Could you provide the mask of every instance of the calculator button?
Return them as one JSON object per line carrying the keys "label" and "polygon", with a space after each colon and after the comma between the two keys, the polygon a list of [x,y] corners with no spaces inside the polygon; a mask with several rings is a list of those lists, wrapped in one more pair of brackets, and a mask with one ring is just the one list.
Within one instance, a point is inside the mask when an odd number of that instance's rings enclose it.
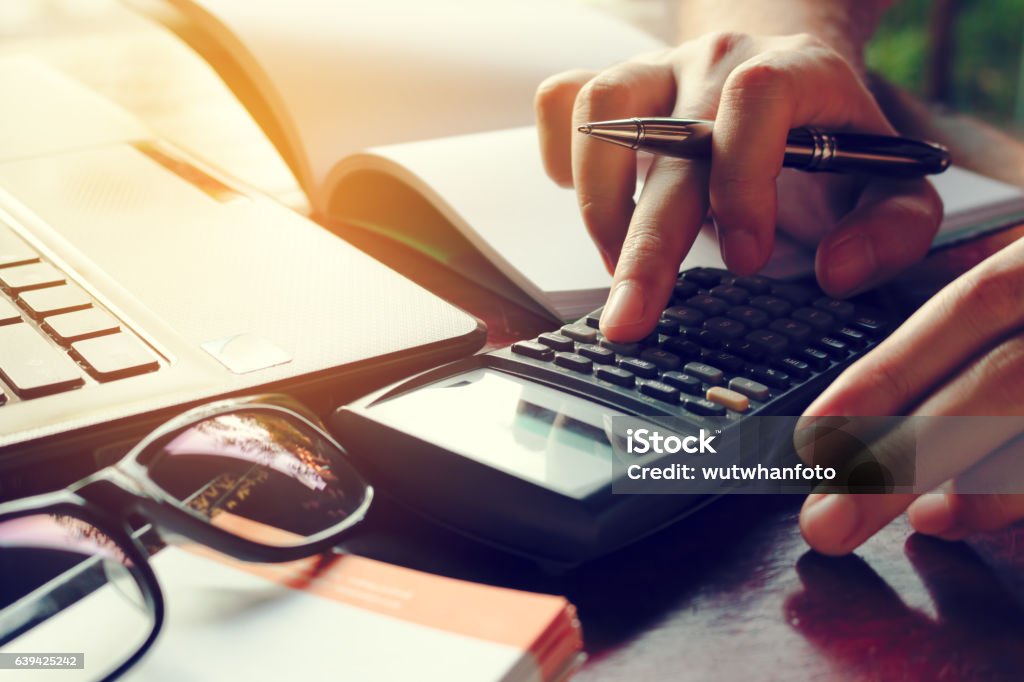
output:
{"label": "calculator button", "polygon": [[639,387],[640,393],[676,405],[679,401],[679,391],[671,385],[657,381],[649,381],[642,383]]}
{"label": "calculator button", "polygon": [[864,348],[867,344],[867,336],[862,332],[856,329],[849,327],[843,327],[836,332],[837,337],[853,348],[858,349]]}
{"label": "calculator button", "polygon": [[660,379],[665,383],[675,387],[684,393],[698,396],[702,395],[702,382],[697,378],[680,372],[672,371],[670,372],[665,372]]}
{"label": "calculator button", "polygon": [[762,310],[748,306],[739,306],[728,310],[727,317],[737,321],[753,329],[761,328],[767,326],[772,319]]}
{"label": "calculator button", "polygon": [[746,360],[755,362],[761,360],[765,354],[762,348],[746,340],[727,341],[723,347],[724,350]]}
{"label": "calculator button", "polygon": [[703,416],[721,417],[726,415],[726,408],[715,402],[700,398],[689,398],[684,400],[684,407],[690,411]]}
{"label": "calculator button", "polygon": [[705,289],[710,289],[719,284],[723,275],[728,274],[726,271],[709,268],[698,268],[685,272],[682,276],[684,281],[693,283]]}
{"label": "calculator button", "polygon": [[807,341],[811,335],[812,329],[807,324],[786,318],[775,319],[767,328],[772,331],[783,335],[793,341],[798,343]]}
{"label": "calculator button", "polygon": [[589,359],[598,364],[614,364],[616,356],[614,352],[601,346],[595,345],[580,345],[577,350],[579,354]]}
{"label": "calculator button", "polygon": [[749,303],[750,306],[766,312],[773,316],[780,317],[789,313],[792,309],[792,305],[784,299],[773,296],[761,295],[751,299]]}
{"label": "calculator button", "polygon": [[798,306],[805,306],[816,297],[816,293],[810,289],[797,285],[780,283],[772,285],[771,291],[774,296],[785,299]]}
{"label": "calculator button", "polygon": [[746,331],[746,327],[741,323],[735,320],[724,317],[714,317],[704,322],[704,326],[706,330],[715,332],[721,336],[723,340],[735,340],[743,337]]}
{"label": "calculator button", "polygon": [[878,337],[884,332],[887,326],[883,320],[872,316],[864,315],[856,318],[853,322],[854,326],[868,335],[872,337]]}
{"label": "calculator button", "polygon": [[849,349],[848,345],[844,342],[836,338],[830,336],[826,336],[820,338],[814,345],[835,359],[844,359]]}
{"label": "calculator button", "polygon": [[658,346],[660,342],[660,336],[656,329],[650,334],[636,342],[641,345],[641,349]]}
{"label": "calculator button", "polygon": [[531,341],[520,341],[512,345],[511,349],[512,353],[539,360],[547,361],[552,359],[554,355],[554,351],[549,347],[537,342]]}
{"label": "calculator button", "polygon": [[757,381],[765,384],[773,388],[782,389],[787,389],[790,385],[790,379],[789,375],[782,371],[759,366],[751,366],[746,369],[749,377]]}
{"label": "calculator button", "polygon": [[686,300],[686,305],[696,309],[708,316],[721,316],[725,314],[729,307],[728,303],[721,299],[708,295],[698,295]]}
{"label": "calculator button", "polygon": [[673,290],[673,300],[682,301],[699,293],[699,287],[695,283],[679,280],[675,284]]}
{"label": "calculator button", "polygon": [[658,375],[658,368],[654,363],[636,358],[623,358],[618,363],[619,367],[635,374],[643,378],[653,379]]}
{"label": "calculator button", "polygon": [[85,309],[48,317],[42,328],[61,344],[66,345],[88,338],[116,332],[120,330],[120,324],[114,317],[102,310],[95,308]]}
{"label": "calculator button", "polygon": [[589,314],[584,318],[586,326],[595,329],[599,329],[600,323],[600,318],[602,310],[598,310]]}
{"label": "calculator button", "polygon": [[635,375],[628,371],[619,367],[609,366],[598,366],[595,371],[595,376],[599,379],[624,387],[629,388],[633,387],[635,383]]}
{"label": "calculator button", "polygon": [[103,381],[119,379],[159,369],[158,361],[138,339],[122,332],[76,342],[71,347],[72,351],[85,365],[91,374],[97,379]]}
{"label": "calculator button", "polygon": [[736,412],[744,412],[748,410],[749,406],[749,400],[747,396],[740,393],[721,386],[717,386],[709,388],[706,394],[706,399],[711,402],[719,404]]}
{"label": "calculator button", "polygon": [[733,305],[741,305],[746,303],[750,297],[750,293],[742,288],[728,285],[720,285],[713,288],[709,291],[711,295],[726,301]]}
{"label": "calculator button", "polygon": [[819,333],[824,333],[830,331],[835,325],[835,318],[830,314],[826,312],[812,308],[805,307],[795,310],[790,314],[793,319],[806,324]]}
{"label": "calculator button", "polygon": [[0,284],[9,291],[16,294],[25,291],[64,283],[66,278],[64,274],[48,263],[35,263],[0,269]]}
{"label": "calculator button", "polygon": [[715,331],[707,329],[687,328],[681,331],[685,338],[702,346],[710,348],[717,348],[721,347],[725,340],[720,334]]}
{"label": "calculator button", "polygon": [[743,368],[744,364],[742,359],[729,353],[722,351],[709,349],[702,352],[701,357],[701,361],[714,367],[719,367],[731,373],[739,372]]}
{"label": "calculator button", "polygon": [[717,368],[704,363],[691,362],[685,365],[683,369],[685,373],[700,379],[707,383],[715,385],[722,383],[724,377],[722,371]]}
{"label": "calculator button", "polygon": [[813,348],[807,347],[798,352],[798,358],[809,364],[815,371],[821,371],[827,368],[829,364],[829,355],[823,351]]}
{"label": "calculator button", "polygon": [[735,277],[731,280],[732,285],[743,289],[749,292],[753,295],[759,295],[766,294],[770,291],[771,285],[771,281],[766,278],[758,276],[742,276]]}
{"label": "calculator button", "polygon": [[35,262],[39,260],[38,256],[27,244],[8,229],[0,228],[0,267],[5,267]]}
{"label": "calculator button", "polygon": [[790,357],[788,357],[776,363],[781,370],[798,379],[803,380],[809,376],[811,369],[809,364],[805,361]]}
{"label": "calculator button", "polygon": [[579,324],[564,325],[559,332],[564,336],[580,343],[592,344],[597,342],[597,331],[587,326]]}
{"label": "calculator button", "polygon": [[667,336],[678,336],[680,329],[679,323],[670,319],[662,317],[658,322],[655,330],[660,334]]}
{"label": "calculator button", "polygon": [[856,312],[854,305],[846,301],[836,300],[822,297],[817,299],[813,302],[813,306],[818,309],[829,313],[839,320],[845,322],[853,318]]}
{"label": "calculator button", "polygon": [[681,364],[681,360],[679,356],[664,350],[653,348],[649,348],[641,352],[640,358],[655,365],[661,371],[671,371],[679,368]]}
{"label": "calculator button", "polygon": [[593,362],[589,359],[581,355],[574,353],[565,353],[561,352],[555,354],[555,364],[562,367],[578,372],[589,374],[592,370],[593,366]]}
{"label": "calculator button", "polygon": [[86,292],[75,284],[60,285],[24,292],[19,296],[19,301],[32,317],[38,320],[49,315],[64,313],[89,308],[93,302]]}
{"label": "calculator button", "polygon": [[4,298],[0,298],[0,325],[4,325],[19,322],[21,321],[21,316],[19,311],[15,305]]}
{"label": "calculator button", "polygon": [[543,333],[536,338],[538,342],[556,351],[569,352],[573,351],[574,347],[573,341],[569,338],[556,333]]}
{"label": "calculator button", "polygon": [[699,358],[702,349],[698,343],[687,339],[675,337],[671,337],[664,340],[661,345],[663,349],[679,357],[694,359]]}
{"label": "calculator button", "polygon": [[642,350],[640,343],[619,343],[613,342],[607,339],[601,339],[600,345],[620,355],[631,356],[637,356]]}
{"label": "calculator button", "polygon": [[765,355],[772,356],[780,355],[786,351],[789,345],[787,337],[774,332],[763,330],[756,330],[747,334],[746,340],[761,348]]}
{"label": "calculator button", "polygon": [[729,388],[734,391],[755,400],[764,401],[769,397],[769,391],[768,387],[756,381],[743,377],[736,377],[729,381]]}
{"label": "calculator button", "polygon": [[683,306],[675,306],[667,308],[662,312],[663,316],[678,323],[683,326],[690,327],[698,326],[704,321],[706,317],[704,313],[691,307]]}

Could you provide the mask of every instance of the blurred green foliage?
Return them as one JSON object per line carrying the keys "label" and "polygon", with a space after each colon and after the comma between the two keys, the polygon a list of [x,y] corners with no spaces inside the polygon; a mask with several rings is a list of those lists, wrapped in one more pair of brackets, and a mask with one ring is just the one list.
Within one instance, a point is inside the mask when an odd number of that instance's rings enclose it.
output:
{"label": "blurred green foliage", "polygon": [[[960,0],[956,4],[954,23],[954,49],[950,105],[958,110],[966,111],[998,124],[1024,126],[1024,93],[1019,92],[1022,78],[1021,67],[1024,51],[1024,0]],[[923,94],[926,80],[929,38],[928,29],[932,3],[927,0],[901,0],[889,11],[867,52],[869,67],[916,94]]]}

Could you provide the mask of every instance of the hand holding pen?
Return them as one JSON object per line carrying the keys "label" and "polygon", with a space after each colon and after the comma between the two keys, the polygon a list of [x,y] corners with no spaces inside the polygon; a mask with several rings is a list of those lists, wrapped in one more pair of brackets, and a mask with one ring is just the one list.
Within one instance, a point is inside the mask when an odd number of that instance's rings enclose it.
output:
{"label": "hand holding pen", "polygon": [[[841,132],[830,132],[809,128],[798,128],[787,133],[783,166],[809,172],[862,173],[888,177],[913,178],[944,172],[950,166],[951,156],[945,147],[932,143],[900,137]],[[609,143],[652,154],[685,159],[709,159],[712,154],[713,121],[661,117],[635,118],[589,123],[578,127],[578,132]]]}
{"label": "hand holding pen", "polygon": [[[922,179],[782,171],[792,130],[806,128],[895,137],[896,133],[853,67],[840,54],[807,36],[757,38],[730,34],[706,37],[612,67],[602,73],[570,72],[548,79],[538,91],[537,108],[542,153],[546,169],[556,182],[576,189],[585,223],[614,277],[601,325],[610,339],[633,340],[648,335],[670,295],[677,271],[710,210],[718,231],[724,260],[731,269],[744,275],[762,268],[771,253],[776,226],[804,243],[817,246],[816,270],[819,282],[831,295],[846,296],[885,280],[925,255],[941,219],[941,204],[933,188]],[[676,118],[714,120],[709,159],[658,156],[634,205],[636,152],[575,132],[592,121],[668,116]]]}

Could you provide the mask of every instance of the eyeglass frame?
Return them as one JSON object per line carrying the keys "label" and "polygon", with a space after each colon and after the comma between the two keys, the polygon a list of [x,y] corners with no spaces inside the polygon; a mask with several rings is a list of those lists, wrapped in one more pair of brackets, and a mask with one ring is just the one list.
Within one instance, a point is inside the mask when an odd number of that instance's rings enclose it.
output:
{"label": "eyeglass frame", "polygon": [[237,559],[252,562],[274,563],[292,561],[316,555],[335,546],[364,519],[373,499],[374,489],[349,460],[352,473],[358,477],[365,493],[359,506],[338,523],[306,538],[303,542],[287,546],[264,544],[235,534],[210,523],[210,519],[192,510],[153,481],[140,458],[155,454],[160,447],[190,427],[212,418],[231,413],[259,411],[276,412],[298,420],[348,460],[344,449],[326,430],[317,419],[295,400],[282,394],[263,394],[254,396],[227,399],[192,408],[157,427],[117,461],[63,489],[0,504],[0,524],[21,517],[45,514],[63,514],[89,523],[115,543],[137,572],[136,580],[153,619],[152,631],[136,652],[104,677],[104,681],[117,678],[140,660],[156,641],[162,628],[165,616],[165,602],[160,584],[149,562],[149,553],[140,540],[140,529],[133,528],[129,521],[131,515],[143,516],[163,542],[178,535]]}

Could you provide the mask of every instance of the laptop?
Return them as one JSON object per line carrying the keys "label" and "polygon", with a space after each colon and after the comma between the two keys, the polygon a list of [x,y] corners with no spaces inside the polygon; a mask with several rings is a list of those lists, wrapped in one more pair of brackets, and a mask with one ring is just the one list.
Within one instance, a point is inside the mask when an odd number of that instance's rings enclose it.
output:
{"label": "laptop", "polygon": [[0,498],[13,496],[11,471],[34,467],[71,476],[90,467],[97,448],[130,439],[187,406],[229,395],[283,390],[325,411],[398,377],[474,352],[486,337],[480,322],[424,290],[293,211],[209,167],[146,129],[138,120],[80,84],[32,58],[0,58],[0,86],[5,94],[0,120]]}

